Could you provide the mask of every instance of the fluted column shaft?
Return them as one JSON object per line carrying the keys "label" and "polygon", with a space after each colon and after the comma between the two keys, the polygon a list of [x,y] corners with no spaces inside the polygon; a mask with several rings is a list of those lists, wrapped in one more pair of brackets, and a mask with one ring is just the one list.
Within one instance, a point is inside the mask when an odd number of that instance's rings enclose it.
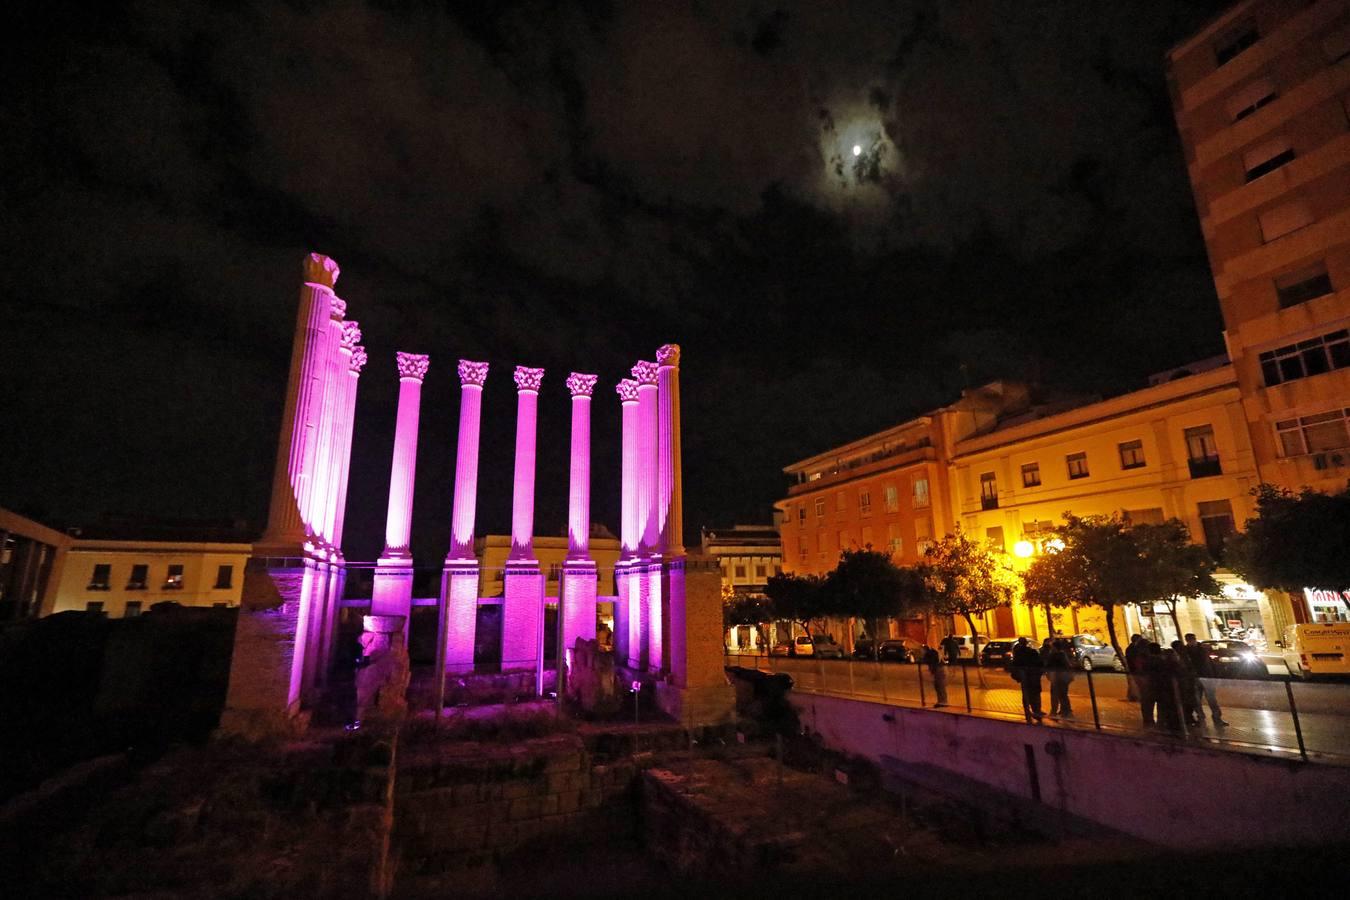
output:
{"label": "fluted column shaft", "polygon": [[637,390],[637,383],[628,379],[621,380],[616,389],[621,399],[622,431],[621,506],[621,556],[629,559],[637,553],[639,541],[637,475],[639,414]]}
{"label": "fluted column shaft", "polygon": [[399,394],[386,523],[385,546],[381,559],[405,559],[410,557],[410,533],[415,477],[421,389],[430,359],[424,355],[398,352],[396,358],[399,375]]}
{"label": "fluted column shaft", "polygon": [[451,544],[447,560],[474,560],[473,546],[476,504],[482,390],[488,367],[488,363],[460,360],[458,372],[462,383],[456,466],[455,491],[453,503]]}
{"label": "fluted column shaft", "polygon": [[309,481],[306,521],[311,534],[323,544],[331,542],[329,503],[335,499],[336,478],[334,445],[337,441],[338,413],[345,373],[339,370],[341,343],[346,306],[345,301],[335,298],[330,309],[330,317],[324,332],[321,405],[316,430],[315,456],[309,471],[313,474]]}
{"label": "fluted column shaft", "polygon": [[513,487],[512,546],[509,559],[533,559],[533,517],[536,458],[537,402],[543,370],[517,366],[514,377],[518,390],[517,422]]}
{"label": "fluted column shaft", "polygon": [[659,512],[660,550],[664,556],[682,556],[684,552],[682,537],[682,459],[680,425],[679,367],[680,349],[676,344],[666,344],[657,351],[658,369],[659,425],[658,447],[659,465]]}
{"label": "fluted column shaft", "polygon": [[569,376],[566,383],[571,393],[571,428],[569,494],[569,538],[568,559],[589,559],[590,511],[590,430],[591,393],[597,380],[597,376],[573,372]]}
{"label": "fluted column shaft", "polygon": [[633,369],[633,375],[638,384],[637,474],[637,514],[640,533],[639,546],[642,553],[654,553],[659,551],[658,497],[658,437],[657,433],[658,399],[657,368],[656,363],[641,361]]}
{"label": "fluted column shaft", "polygon": [[367,359],[366,349],[358,345],[354,347],[349,359],[345,379],[345,393],[343,409],[343,420],[345,424],[343,443],[340,449],[341,459],[338,493],[332,532],[334,548],[340,553],[343,539],[350,472],[350,462],[354,425],[354,413],[357,397],[360,376]]}

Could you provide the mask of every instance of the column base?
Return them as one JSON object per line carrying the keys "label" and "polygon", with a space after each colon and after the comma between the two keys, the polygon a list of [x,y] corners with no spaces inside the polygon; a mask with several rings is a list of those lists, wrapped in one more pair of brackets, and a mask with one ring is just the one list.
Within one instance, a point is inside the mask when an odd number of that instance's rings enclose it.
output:
{"label": "column base", "polygon": [[463,560],[447,560],[443,572],[441,590],[441,610],[442,616],[439,637],[444,647],[444,671],[448,674],[460,674],[472,672],[474,668],[474,649],[479,589],[479,565],[476,559]]}
{"label": "column base", "polygon": [[533,671],[538,668],[544,618],[544,578],[537,560],[508,560],[505,566],[502,611],[502,672]]}

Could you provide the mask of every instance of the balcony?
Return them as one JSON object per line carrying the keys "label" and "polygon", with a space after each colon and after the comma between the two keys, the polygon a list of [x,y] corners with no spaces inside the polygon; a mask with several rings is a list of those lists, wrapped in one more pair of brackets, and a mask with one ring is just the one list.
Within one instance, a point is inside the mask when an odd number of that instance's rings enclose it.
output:
{"label": "balcony", "polygon": [[1223,474],[1219,456],[1188,459],[1190,477],[1194,479],[1215,476]]}
{"label": "balcony", "polygon": [[986,496],[981,498],[981,509],[985,511],[995,510],[999,508],[999,501],[997,496]]}

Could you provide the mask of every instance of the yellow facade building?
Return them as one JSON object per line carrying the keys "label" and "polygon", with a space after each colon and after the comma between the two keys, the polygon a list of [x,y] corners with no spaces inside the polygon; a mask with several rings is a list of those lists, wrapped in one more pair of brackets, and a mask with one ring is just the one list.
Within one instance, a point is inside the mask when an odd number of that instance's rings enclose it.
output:
{"label": "yellow facade building", "polygon": [[154,604],[169,601],[188,606],[237,607],[240,601],[244,567],[251,551],[251,544],[175,541],[92,540],[74,539],[67,550],[51,612],[94,611],[114,617],[132,617],[149,611]]}

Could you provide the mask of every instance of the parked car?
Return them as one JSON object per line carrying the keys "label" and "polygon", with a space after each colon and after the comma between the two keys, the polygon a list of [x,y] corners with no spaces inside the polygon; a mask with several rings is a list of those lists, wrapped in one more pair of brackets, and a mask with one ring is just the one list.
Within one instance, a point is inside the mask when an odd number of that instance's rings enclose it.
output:
{"label": "parked car", "polygon": [[829,635],[813,635],[811,639],[814,651],[810,654],[823,659],[831,658],[836,659],[843,659],[844,653],[842,646],[837,643]]}
{"label": "parked car", "polygon": [[879,648],[878,659],[885,661],[897,661],[907,663],[914,663],[919,659],[922,651],[922,645],[910,638],[886,640],[882,642]]}
{"label": "parked car", "polygon": [[[981,652],[981,665],[988,667],[998,667],[1007,668],[1010,662],[1013,650],[1019,637],[994,639],[987,642]],[[1039,650],[1040,642],[1033,638],[1027,638],[1029,646]]]}
{"label": "parked car", "polygon": [[877,642],[869,638],[859,638],[854,645],[853,657],[857,659],[876,659]]}
{"label": "parked car", "polygon": [[1201,642],[1207,651],[1216,677],[1241,678],[1268,678],[1269,672],[1265,664],[1252,647],[1243,642],[1234,640],[1210,640]]}
{"label": "parked car", "polygon": [[[958,634],[950,636],[957,641],[958,649],[958,659],[963,660],[973,660],[975,657],[975,645],[970,634]],[[980,635],[978,638],[978,646],[982,650],[984,646],[989,640],[988,636]],[[939,652],[943,652],[940,647]]]}
{"label": "parked car", "polygon": [[1117,672],[1124,672],[1124,664],[1113,648],[1091,634],[1077,634],[1065,638],[1071,644],[1071,666],[1085,670],[1103,669],[1110,668]]}
{"label": "parked car", "polygon": [[1276,643],[1290,674],[1304,679],[1320,676],[1344,677],[1350,674],[1350,623],[1342,622],[1294,623],[1287,626],[1282,640]]}
{"label": "parked car", "polygon": [[769,655],[786,657],[791,655],[792,647],[790,643],[786,641],[780,641],[772,646],[769,651]]}

